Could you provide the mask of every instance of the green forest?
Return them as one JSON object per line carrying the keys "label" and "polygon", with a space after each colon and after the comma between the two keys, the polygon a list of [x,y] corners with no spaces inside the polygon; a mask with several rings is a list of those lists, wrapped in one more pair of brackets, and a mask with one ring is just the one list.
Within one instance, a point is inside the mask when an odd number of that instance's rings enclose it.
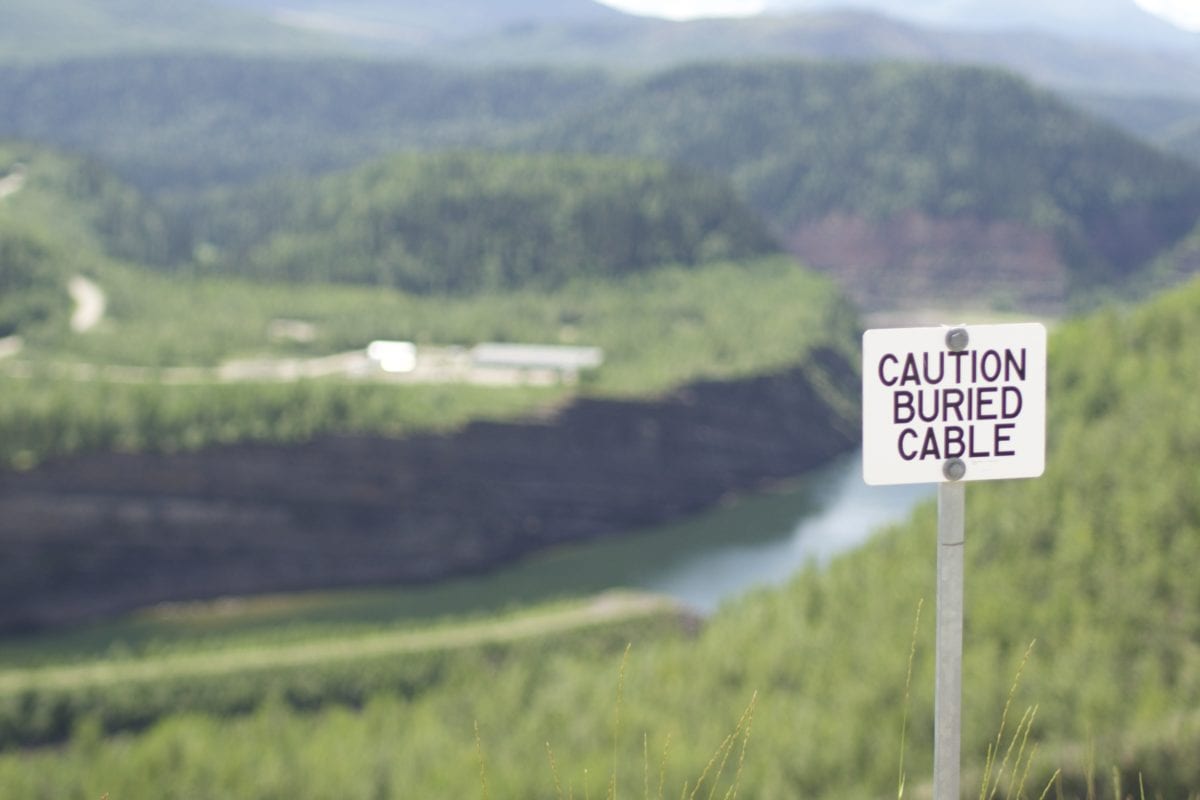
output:
{"label": "green forest", "polygon": [[[1119,131],[1019,77],[991,69],[920,64],[775,62],[694,64],[648,75],[626,76],[538,67],[479,70],[394,62],[255,59],[211,56],[130,56],[0,69],[0,104],[15,111],[0,122],[0,133],[57,144],[101,158],[125,180],[179,208],[166,245],[173,260],[191,258],[190,245],[219,229],[244,246],[246,236],[273,224],[333,223],[310,194],[358,190],[384,175],[402,176],[404,160],[315,183],[278,181],[280,173],[312,177],[397,153],[458,150],[616,155],[671,163],[730,180],[736,193],[784,241],[800,222],[840,213],[878,221],[916,212],[933,218],[1013,222],[1052,236],[1076,295],[1127,283],[1151,257],[1189,232],[1200,207],[1200,167]],[[240,220],[201,219],[191,228],[197,186],[246,186],[264,179],[268,185],[216,197],[241,210],[273,196],[273,216]],[[293,260],[282,252],[309,244],[281,230],[264,265]],[[414,181],[436,179],[438,168],[410,163]],[[475,168],[496,181],[520,164]],[[338,209],[338,222],[368,224],[353,210]],[[1190,124],[1185,108],[1178,124]]]}
{"label": "green forest", "polygon": [[[679,46],[735,31],[722,53],[768,37],[772,55],[717,62],[652,53],[637,65],[521,53],[539,42],[609,54],[670,40],[586,1],[557,4],[553,22],[519,22],[540,0],[411,5],[419,26],[386,31],[440,60],[392,60],[364,43],[264,21],[259,0],[227,0],[175,9],[144,1],[16,0],[0,29],[0,494],[0,546],[32,535],[38,503],[61,504],[69,528],[75,489],[54,494],[55,463],[94,453],[236,451],[248,442],[290,446],[329,437],[448,435],[502,419],[547,425],[596,399],[697,403],[699,382],[742,382],[803,370],[817,396],[848,419],[858,401],[812,362],[827,349],[857,364],[861,331],[877,320],[943,312],[957,294],[856,309],[853,254],[830,268],[800,253],[800,231],[827,221],[882,230],[897,220],[920,241],[896,274],[936,262],[947,230],[985,233],[949,251],[1036,257],[1067,285],[1043,310],[1050,336],[1046,475],[1034,480],[971,483],[967,495],[963,796],[1088,800],[1200,800],[1200,166],[1194,97],[1056,94],[1034,79],[993,68],[849,56],[889,44],[824,38],[838,60],[801,60],[797,26],[765,38],[760,25],[693,25]],[[288,798],[794,798],[840,800],[929,797],[932,765],[936,508],[929,502],[854,548],[701,614],[664,597],[623,590],[417,618],[399,613],[399,586],[174,602],[86,625],[23,629],[0,637],[0,798]],[[297,378],[299,364],[364,355],[381,338],[458,356],[485,342],[600,347],[603,365],[557,383],[422,382],[366,370]],[[990,321],[1031,318],[1002,276],[983,273],[961,314]],[[70,574],[46,545],[24,583],[0,587],[0,603]],[[1140,84],[1175,62],[1121,61],[1106,66]],[[717,417],[687,435],[724,445],[732,436]],[[727,487],[695,502],[717,515],[737,506]],[[182,560],[188,548],[167,524],[153,543]],[[81,325],[80,282],[99,295],[99,313]],[[196,516],[226,502],[190,485]],[[1038,56],[1077,71],[1079,47]],[[263,581],[263,566],[232,552],[229,563]],[[898,28],[875,19],[861,35],[899,37]],[[429,547],[472,548],[451,529]],[[473,44],[458,38],[456,14],[471,17]],[[599,478],[584,472],[571,491],[583,498]],[[136,496],[103,506],[137,514]],[[795,487],[760,486],[773,499]]]}
{"label": "green forest", "polygon": [[419,294],[457,295],[495,292],[528,286],[554,287],[580,275],[601,279],[644,271],[666,264],[695,264],[762,255],[779,251],[765,227],[724,182],[658,162],[638,162],[582,156],[578,157],[437,154],[394,158],[321,180],[266,184],[244,192],[222,192],[193,204],[180,215],[191,222],[191,236],[213,271],[292,283],[317,281],[380,284]]}
{"label": "green forest", "polygon": [[840,212],[881,220],[915,210],[937,218],[1009,219],[1055,235],[1077,289],[1113,283],[1140,267],[1153,250],[1150,241],[1176,241],[1194,226],[1200,195],[1195,168],[1082,115],[1055,96],[998,71],[916,65],[779,64],[697,65],[655,75],[618,97],[550,127],[536,139],[538,148],[652,155],[727,174],[748,202],[785,232],[802,220]]}
{"label": "green forest", "polygon": [[[934,509],[924,506],[906,523],[880,533],[864,548],[800,573],[783,589],[762,590],[722,608],[697,634],[688,634],[670,619],[605,636],[429,651],[380,660],[336,658],[320,669],[270,669],[290,645],[210,635],[206,645],[156,647],[144,639],[138,650],[101,659],[56,651],[49,663],[78,664],[71,679],[0,670],[4,725],[9,741],[70,733],[63,747],[0,755],[0,784],[8,796],[319,797],[378,797],[397,791],[422,795],[514,797],[597,796],[653,796],[727,791],[735,783],[744,797],[894,797],[898,783],[920,793],[930,763]],[[1005,751],[1015,734],[1022,747],[990,772],[1001,796],[1047,796],[1188,798],[1200,781],[1193,756],[1200,743],[1200,600],[1196,583],[1200,485],[1191,464],[1200,453],[1197,373],[1200,282],[1135,308],[1107,310],[1060,326],[1051,339],[1047,470],[1042,479],[971,485],[968,495],[964,763],[966,791],[983,785],[988,747]],[[171,679],[169,665],[227,652],[238,677],[216,682]],[[151,708],[153,697],[172,697],[182,711],[108,737],[131,724],[128,707]],[[138,669],[161,676],[128,684],[124,692],[98,691],[102,675]],[[728,751],[724,773],[704,772],[711,756]]]}
{"label": "green forest", "polygon": [[285,172],[310,173],[348,167],[401,150],[427,151],[491,146],[515,137],[547,117],[588,106],[613,89],[613,79],[599,72],[532,67],[469,71],[424,63],[314,58],[286,59],[222,56],[212,54],[124,55],[0,68],[0,104],[11,110],[0,123],[0,135],[51,144],[102,158],[128,180],[146,190],[191,192],[200,187],[248,182]]}

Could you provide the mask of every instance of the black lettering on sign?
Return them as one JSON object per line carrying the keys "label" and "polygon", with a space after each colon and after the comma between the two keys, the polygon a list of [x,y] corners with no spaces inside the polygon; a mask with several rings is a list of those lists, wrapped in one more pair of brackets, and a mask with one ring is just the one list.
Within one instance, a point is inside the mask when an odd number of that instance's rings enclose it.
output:
{"label": "black lettering on sign", "polygon": [[996,456],[1012,456],[1016,455],[1016,451],[1003,447],[1011,442],[1011,432],[1015,428],[1015,424],[1011,423],[1003,423],[995,426],[994,431],[994,442],[993,451]]}
{"label": "black lettering on sign", "polygon": [[913,421],[915,414],[913,403],[913,396],[911,392],[904,390],[896,390],[893,395],[893,420],[894,424],[906,424]]}
{"label": "black lettering on sign", "polygon": [[1011,438],[1016,426],[1012,423],[1001,423],[994,425],[950,425],[943,427],[929,426],[904,428],[899,433],[897,441],[899,455],[905,461],[958,458],[982,458],[1012,456],[1017,454],[1011,448]]}
{"label": "black lettering on sign", "polygon": [[1002,389],[1001,412],[1002,419],[1014,419],[1019,415],[1023,407],[1023,397],[1020,389],[1014,386],[1007,386]]}
{"label": "black lettering on sign", "polygon": [[882,384],[892,389],[892,423],[899,427],[896,443],[898,455],[905,461],[958,458],[995,458],[1016,456],[1013,434],[1024,405],[1021,384],[1027,377],[1027,348],[883,354],[878,361],[877,374]]}

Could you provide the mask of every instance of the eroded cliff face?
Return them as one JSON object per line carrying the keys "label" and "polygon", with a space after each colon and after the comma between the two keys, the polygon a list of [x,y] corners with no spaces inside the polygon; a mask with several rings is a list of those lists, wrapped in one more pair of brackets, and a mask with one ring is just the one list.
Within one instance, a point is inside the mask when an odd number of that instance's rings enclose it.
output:
{"label": "eroded cliff face", "polygon": [[48,464],[28,472],[0,474],[0,629],[19,629],[89,619],[159,602],[325,587],[430,581],[480,570],[554,544],[613,534],[703,509],[729,494],[803,472],[849,448],[857,439],[858,368],[839,353],[819,349],[793,370],[734,382],[702,382],[653,401],[579,399],[547,420],[475,423],[454,434],[397,438],[330,436],[295,446],[248,444],[177,454],[89,454]]}
{"label": "eroded cliff face", "polygon": [[952,304],[1011,305],[1039,309],[1059,308],[1066,300],[1070,281],[1068,268],[1053,235],[1013,222],[968,219],[939,219],[913,212],[883,222],[837,213],[798,226],[785,236],[789,251],[814,268],[830,275],[864,310],[937,307]]}

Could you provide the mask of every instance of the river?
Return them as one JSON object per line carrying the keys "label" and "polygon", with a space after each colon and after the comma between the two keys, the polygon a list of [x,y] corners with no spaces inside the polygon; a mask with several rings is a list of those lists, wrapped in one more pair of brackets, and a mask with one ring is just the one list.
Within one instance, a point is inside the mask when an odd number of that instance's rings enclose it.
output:
{"label": "river", "polygon": [[868,487],[861,478],[861,457],[856,453],[773,489],[719,503],[713,510],[672,524],[543,552],[489,573],[421,587],[379,588],[164,605],[124,619],[28,640],[19,647],[8,641],[0,663],[40,664],[49,652],[107,652],[114,642],[164,641],[238,630],[253,635],[297,623],[346,631],[357,625],[425,620],[450,615],[478,615],[554,598],[592,594],[615,588],[633,588],[670,595],[697,613],[708,615],[723,602],[759,587],[781,584],[808,562],[821,563],[862,543],[881,526],[905,519],[917,503],[936,494],[933,485]]}
{"label": "river", "polygon": [[379,616],[422,617],[481,612],[564,596],[594,593],[617,587],[641,589],[671,595],[702,615],[713,612],[723,601],[761,586],[781,584],[809,561],[822,562],[863,542],[881,526],[905,519],[917,503],[936,494],[930,485],[871,487],[863,484],[860,455],[846,455],[821,469],[771,490],[721,503],[715,509],[675,523],[538,554],[488,574],[443,582],[434,586],[382,591],[371,602],[358,592],[345,614],[362,615],[365,604],[376,605]]}

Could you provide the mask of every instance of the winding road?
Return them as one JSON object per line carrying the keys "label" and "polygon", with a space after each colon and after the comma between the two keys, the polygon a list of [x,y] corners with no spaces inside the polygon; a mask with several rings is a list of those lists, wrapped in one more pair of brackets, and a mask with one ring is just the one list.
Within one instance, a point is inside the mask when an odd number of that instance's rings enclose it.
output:
{"label": "winding road", "polygon": [[[107,304],[106,295],[96,283],[81,275],[76,275],[68,281],[68,292],[75,306],[70,322],[71,330],[77,333],[85,333],[95,328],[103,318]],[[25,183],[26,174],[23,165],[15,164],[0,180],[0,200],[4,200],[21,190]]]}

